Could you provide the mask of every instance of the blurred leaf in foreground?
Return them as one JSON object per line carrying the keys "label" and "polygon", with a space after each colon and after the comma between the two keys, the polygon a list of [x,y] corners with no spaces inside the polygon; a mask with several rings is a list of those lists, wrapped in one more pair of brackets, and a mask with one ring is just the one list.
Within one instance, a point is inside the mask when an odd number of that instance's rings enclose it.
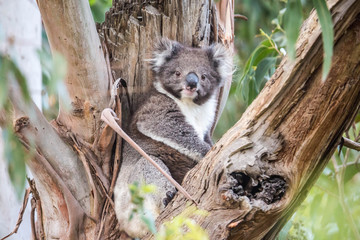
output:
{"label": "blurred leaf in foreground", "polygon": [[11,127],[6,127],[8,128],[2,129],[2,135],[4,143],[4,151],[5,157],[7,161],[8,172],[12,183],[16,191],[18,199],[20,199],[25,187],[26,173],[25,160],[27,156],[24,150],[22,145],[11,129]]}
{"label": "blurred leaf in foreground", "polygon": [[287,50],[288,54],[291,59],[295,59],[295,44],[299,35],[299,32],[302,21],[303,21],[302,16],[302,8],[301,1],[299,0],[288,0],[287,3],[286,7],[286,11],[284,15],[284,27],[285,33],[287,40]]}
{"label": "blurred leaf in foreground", "polygon": [[322,31],[323,46],[324,52],[324,56],[322,72],[322,79],[324,82],[330,70],[333,53],[333,44],[334,40],[333,25],[331,15],[325,0],[313,0],[313,3],[317,13],[320,23]]}

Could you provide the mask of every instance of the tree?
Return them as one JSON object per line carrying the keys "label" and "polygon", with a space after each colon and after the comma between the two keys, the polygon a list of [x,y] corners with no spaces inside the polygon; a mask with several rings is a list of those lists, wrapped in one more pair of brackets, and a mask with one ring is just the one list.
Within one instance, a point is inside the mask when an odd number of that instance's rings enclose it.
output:
{"label": "tree", "polygon": [[[0,1],[0,32],[0,56],[5,53],[11,55],[16,61],[28,84],[30,93],[37,106],[41,106],[41,65],[36,51],[41,45],[41,17],[35,2],[29,1],[21,1],[11,2]],[[4,152],[4,145],[10,145],[4,142],[1,135],[5,134],[0,127],[0,188],[3,192],[0,196],[0,212],[2,213],[0,217],[0,238],[11,232],[15,225],[18,217],[18,212],[22,205],[22,199],[17,198],[17,194],[23,193],[24,187],[19,183],[15,189],[10,183],[11,179],[17,182],[19,174],[21,179],[24,179],[25,169],[25,165],[22,158],[20,161],[13,160],[7,167],[8,159],[2,158],[9,149]],[[21,227],[17,233],[17,239],[25,240],[31,238],[30,225],[30,207],[25,210]],[[6,97],[4,93],[8,89],[4,83],[3,74],[0,79],[0,110],[3,102]],[[10,180],[8,170],[10,168],[16,168],[18,174],[14,174]],[[0,59],[0,72],[3,72],[4,64]],[[16,10],[17,14],[13,14]]]}
{"label": "tree", "polygon": [[[163,35],[190,45],[203,45],[220,40],[231,46],[231,38],[233,1],[221,1],[218,5],[219,13],[211,1],[114,1],[113,7],[107,14],[105,22],[97,28],[103,43],[99,40],[87,1],[53,1],[37,0],[52,50],[64,54],[68,64],[68,70],[65,82],[68,88],[72,107],[68,110],[62,102],[58,118],[50,124],[31,102],[26,102],[19,86],[15,81],[11,81],[9,95],[14,111],[14,130],[27,149],[33,152],[33,157],[28,164],[33,173],[37,191],[33,188],[41,215],[37,223],[37,238],[45,238],[95,239],[104,236],[116,239],[121,235],[116,230],[116,223],[112,209],[111,195],[117,170],[120,166],[121,140],[111,129],[100,121],[101,110],[109,106],[122,116],[122,124],[125,129],[129,114],[125,91],[113,83],[120,77],[126,80],[132,106],[138,106],[137,96],[143,92],[149,83],[150,73],[142,59],[148,57],[155,39]],[[198,207],[209,212],[207,216],[195,216],[195,220],[206,230],[213,239],[247,239],[274,238],[303,199],[338,144],[342,134],[348,127],[360,107],[359,58],[360,48],[358,42],[360,2],[353,0],[337,0],[328,4],[333,16],[335,39],[333,66],[325,82],[321,80],[322,47],[321,30],[314,11],[303,25],[297,45],[295,62],[285,58],[258,98],[254,101],[236,125],[226,133],[207,155],[184,179],[183,185],[198,203]],[[179,214],[190,202],[179,193],[158,218],[158,224]],[[219,95],[222,99],[226,99],[229,84]]]}

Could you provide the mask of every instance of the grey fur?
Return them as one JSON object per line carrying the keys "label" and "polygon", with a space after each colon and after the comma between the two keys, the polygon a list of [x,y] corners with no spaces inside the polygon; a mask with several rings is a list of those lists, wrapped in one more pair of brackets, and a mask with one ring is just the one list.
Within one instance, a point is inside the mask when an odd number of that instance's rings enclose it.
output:
{"label": "grey fur", "polygon": [[[220,45],[216,45],[206,48],[188,48],[177,42],[163,39],[158,44],[150,61],[154,74],[154,87],[150,91],[147,99],[134,115],[130,125],[129,135],[176,180],[181,183],[185,175],[211,148],[210,129],[215,117],[216,105],[216,93],[226,77],[232,74],[230,55],[225,48]],[[145,204],[155,218],[164,207],[162,199],[166,198],[166,192],[175,190],[173,186],[149,163],[127,144],[125,144],[123,162],[115,188],[114,196],[116,212],[121,228],[133,237],[142,237],[147,233],[146,228],[139,218],[135,217],[130,223],[128,220],[132,207],[127,185],[135,181],[155,184],[158,189],[157,193],[146,197]],[[186,86],[186,76],[190,73],[198,76],[199,81],[196,89],[189,90]]]}

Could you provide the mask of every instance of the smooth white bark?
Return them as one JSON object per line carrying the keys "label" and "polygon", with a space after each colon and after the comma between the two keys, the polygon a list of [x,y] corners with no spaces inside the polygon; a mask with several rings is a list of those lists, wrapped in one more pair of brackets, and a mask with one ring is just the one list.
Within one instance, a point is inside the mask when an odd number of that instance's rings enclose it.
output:
{"label": "smooth white bark", "polygon": [[[0,52],[11,56],[15,61],[26,78],[30,93],[35,104],[41,109],[41,93],[42,87],[41,68],[39,59],[36,50],[41,48],[41,17],[35,1],[29,0],[20,0],[12,1],[0,0]],[[2,192],[0,196],[0,238],[10,233],[14,228],[16,224],[22,203],[22,199],[18,199],[9,178],[6,161],[3,151],[4,146],[2,137],[0,137],[0,188]],[[22,224],[19,229],[17,234],[7,239],[22,239],[26,240],[31,239],[30,224],[30,209],[29,206],[25,212]],[[0,128],[0,136],[2,132]]]}

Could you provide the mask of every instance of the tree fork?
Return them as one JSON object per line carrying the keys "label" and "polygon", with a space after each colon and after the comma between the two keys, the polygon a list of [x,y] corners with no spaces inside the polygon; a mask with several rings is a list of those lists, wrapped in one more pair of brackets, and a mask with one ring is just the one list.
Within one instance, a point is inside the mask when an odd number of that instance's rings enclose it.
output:
{"label": "tree fork", "polygon": [[[350,125],[360,106],[360,45],[359,41],[360,23],[356,18],[360,11],[360,3],[356,1],[332,1],[331,9],[333,16],[335,35],[335,44],[332,68],[326,82],[321,81],[322,44],[319,25],[314,11],[303,25],[297,48],[297,58],[294,63],[285,58],[255,101],[251,104],[237,124],[226,133],[199,164],[187,174],[182,185],[195,199],[199,204],[199,208],[210,212],[207,216],[197,216],[193,218],[208,232],[212,239],[273,239],[306,196],[308,191],[321,172],[340,141],[342,134]],[[157,219],[158,224],[170,219],[183,211],[189,202],[182,196],[178,194]]]}

